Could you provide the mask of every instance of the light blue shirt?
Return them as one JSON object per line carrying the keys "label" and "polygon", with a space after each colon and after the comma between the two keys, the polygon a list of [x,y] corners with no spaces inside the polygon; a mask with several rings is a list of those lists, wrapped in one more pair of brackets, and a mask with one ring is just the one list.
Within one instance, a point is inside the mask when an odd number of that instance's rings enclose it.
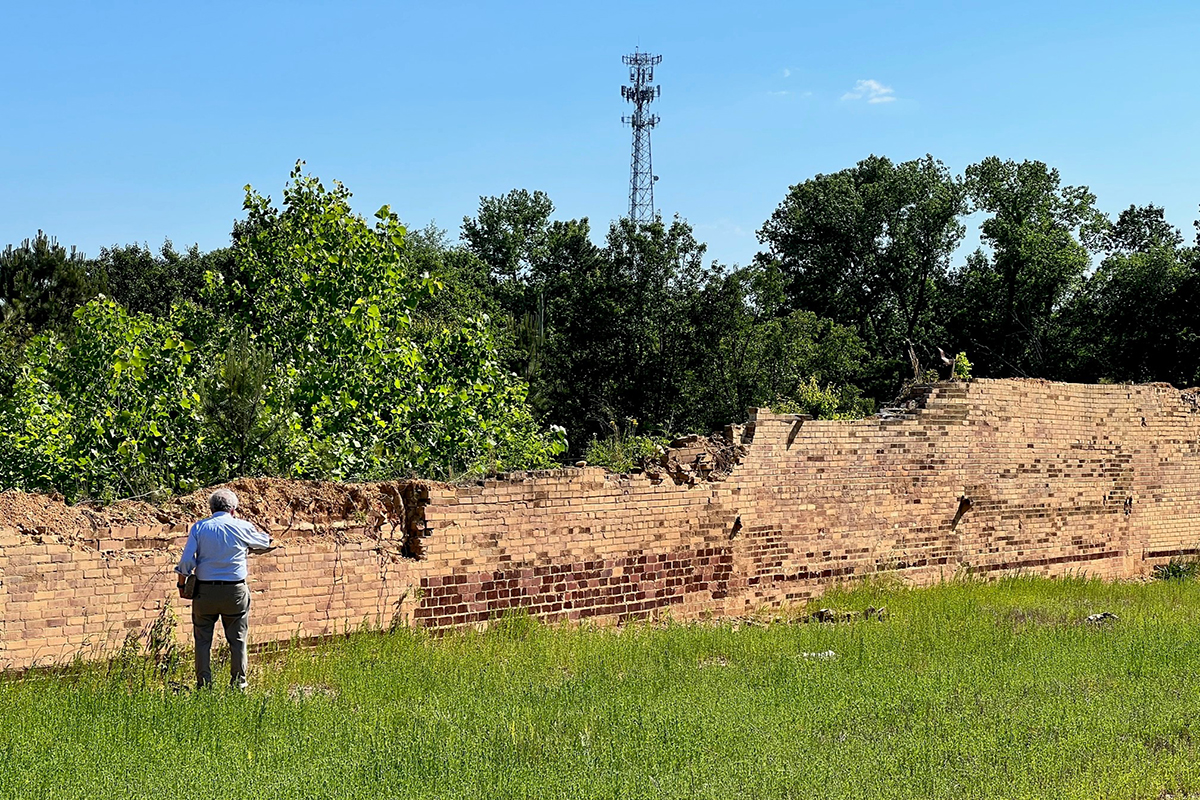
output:
{"label": "light blue shirt", "polygon": [[193,524],[180,560],[175,571],[185,577],[194,571],[198,581],[233,581],[244,580],[247,576],[247,564],[246,559],[249,548],[266,548],[270,546],[270,537],[260,531],[250,522],[235,518],[227,512],[220,512]]}

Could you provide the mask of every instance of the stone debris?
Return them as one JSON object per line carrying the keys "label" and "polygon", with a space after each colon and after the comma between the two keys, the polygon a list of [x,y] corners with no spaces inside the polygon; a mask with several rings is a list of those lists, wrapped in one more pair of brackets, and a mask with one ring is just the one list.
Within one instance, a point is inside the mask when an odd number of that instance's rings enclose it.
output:
{"label": "stone debris", "polygon": [[830,623],[851,622],[861,620],[867,621],[874,619],[881,621],[888,619],[889,615],[887,607],[879,607],[869,606],[862,612],[850,611],[841,611],[829,608],[822,608],[815,612],[800,618],[804,622]]}
{"label": "stone debris", "polygon": [[1119,621],[1119,617],[1113,613],[1105,611],[1100,613],[1092,614],[1086,618],[1086,622],[1090,624],[1102,624]]}
{"label": "stone debris", "polygon": [[869,606],[864,612],[864,619],[867,620],[874,618],[880,621],[883,621],[889,618],[889,612],[886,606],[877,608],[873,606]]}
{"label": "stone debris", "polygon": [[694,485],[699,481],[723,481],[746,455],[747,447],[742,441],[742,426],[727,426],[724,432],[715,432],[707,437],[693,434],[678,438],[671,442],[670,446],[656,456],[645,458],[639,468],[652,480],[661,480],[665,477],[670,477],[676,485]]}

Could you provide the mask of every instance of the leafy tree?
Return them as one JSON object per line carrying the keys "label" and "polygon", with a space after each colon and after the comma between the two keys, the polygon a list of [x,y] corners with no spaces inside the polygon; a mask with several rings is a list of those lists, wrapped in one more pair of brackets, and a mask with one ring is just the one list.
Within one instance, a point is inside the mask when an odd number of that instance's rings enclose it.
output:
{"label": "leafy tree", "polygon": [[405,238],[405,256],[403,262],[407,279],[414,280],[426,274],[441,287],[431,297],[423,300],[413,311],[413,323],[419,328],[425,326],[435,328],[480,315],[492,317],[503,316],[505,312],[496,300],[487,264],[467,248],[450,244],[446,232],[431,224],[420,230],[407,230]]}
{"label": "leafy tree", "polygon": [[90,498],[108,500],[195,488],[211,471],[206,464],[211,458],[196,388],[195,345],[180,338],[175,324],[144,314],[130,314],[114,301],[100,297],[77,310],[70,338],[63,339],[50,330],[30,340],[12,392],[0,402],[0,481],[26,490],[61,491],[70,499]]}
{"label": "leafy tree", "polygon": [[288,376],[281,376],[275,371],[271,354],[254,343],[248,331],[244,330],[233,336],[220,362],[214,363],[198,387],[201,406],[216,443],[215,451],[222,455],[224,477],[229,478],[254,474],[268,474],[281,468],[269,462],[274,442],[294,416],[289,396],[281,392],[288,384]]}
{"label": "leafy tree", "polygon": [[667,226],[660,220],[643,226],[624,219],[611,224],[605,248],[599,250],[586,242],[586,223],[573,223],[556,229],[560,270],[547,273],[554,289],[547,301],[546,382],[555,421],[568,427],[573,441],[580,442],[609,429],[612,421],[630,417],[642,420],[647,431],[672,431],[690,404],[684,395],[692,336],[687,303],[702,281],[704,246],[697,241],[687,223],[677,219]]}
{"label": "leafy tree", "polygon": [[1115,223],[1094,225],[1087,230],[1094,247],[1110,254],[1123,253],[1146,252],[1155,249],[1177,249],[1183,245],[1184,240],[1181,232],[1166,221],[1164,208],[1150,204],[1142,207],[1132,205],[1121,212]]}
{"label": "leafy tree", "polygon": [[[199,305],[172,291],[153,301],[159,314],[131,312],[110,298],[97,298],[77,310],[68,336],[48,329],[25,344],[13,378],[13,390],[0,397],[0,482],[19,488],[63,491],[70,498],[110,499],[184,490],[240,472],[346,479],[377,478],[414,474],[443,478],[469,470],[548,467],[565,446],[561,431],[543,432],[526,405],[526,385],[502,369],[490,331],[482,318],[427,317],[423,325],[413,323],[418,308],[436,293],[438,280],[413,270],[400,221],[384,206],[372,226],[349,210],[349,192],[338,183],[329,190],[296,167],[279,209],[247,186],[247,219],[236,226],[232,258],[210,261]],[[106,264],[144,262],[145,250],[110,251]],[[134,288],[130,298],[147,296]]]}
{"label": "leafy tree", "polygon": [[235,278],[213,275],[205,300],[237,326],[254,331],[261,346],[275,353],[280,367],[296,377],[291,391],[299,419],[293,424],[299,443],[298,473],[353,478],[415,473],[439,477],[487,463],[507,467],[546,466],[561,444],[538,433],[525,403],[526,388],[502,369],[485,322],[467,319],[417,339],[413,334],[413,311],[438,291],[439,283],[429,275],[414,276],[406,261],[406,231],[388,207],[378,210],[373,227],[350,210],[350,193],[338,182],[327,190],[317,178],[302,175],[298,164],[285,191],[282,210],[248,187],[244,208],[248,214],[234,245]]}
{"label": "leafy tree", "polygon": [[965,230],[960,218],[967,210],[964,185],[932,156],[897,164],[884,157],[871,156],[852,168],[816,177],[791,187],[789,194],[760,230],[759,237],[766,249],[755,259],[762,268],[776,271],[787,311],[803,309],[845,325],[855,325],[868,348],[878,357],[870,391],[883,397],[895,391],[905,360],[905,342],[910,339],[930,348],[941,327],[935,316],[937,286],[948,270],[950,256],[961,241]]}
{"label": "leafy tree", "polygon": [[551,221],[554,205],[543,192],[518,189],[498,197],[482,197],[476,217],[464,217],[462,231],[465,254],[484,265],[488,281],[489,311],[495,323],[493,328],[505,367],[523,377],[530,384],[530,402],[543,418],[549,411],[552,377],[546,373],[546,331],[556,313],[563,310],[562,299],[575,291],[569,284],[575,274],[588,271],[599,250],[590,240],[589,220]]}
{"label": "leafy tree", "polygon": [[486,264],[497,296],[502,306],[515,317],[532,310],[536,296],[527,290],[540,282],[537,270],[546,257],[550,219],[554,206],[545,192],[516,189],[501,197],[481,197],[477,216],[463,218],[462,236],[468,250]]}
{"label": "leafy tree", "polygon": [[202,254],[195,244],[181,255],[167,239],[156,254],[146,246],[135,244],[102,249],[91,267],[102,284],[105,294],[132,312],[145,312],[160,316],[169,316],[173,303],[199,302],[204,286],[204,276],[208,271],[229,272],[232,253],[227,248]]}
{"label": "leafy tree", "polygon": [[1038,161],[1014,162],[991,157],[966,169],[967,186],[976,209],[991,214],[981,225],[981,238],[991,251],[978,250],[970,255],[965,266],[950,276],[946,283],[948,327],[956,346],[969,352],[980,374],[991,376],[1044,376],[1053,366],[1052,352],[1056,345],[1056,313],[1079,286],[1090,261],[1081,237],[1091,240],[1104,222],[1094,206],[1095,198],[1086,187],[1062,186],[1059,172]]}
{"label": "leafy tree", "polygon": [[856,415],[870,411],[871,403],[860,400],[856,385],[868,355],[854,329],[804,310],[779,315],[777,276],[772,268],[754,266],[728,273],[717,271],[710,274],[691,311],[695,328],[693,381],[695,389],[688,394],[696,399],[687,423],[697,430],[713,430],[744,415],[746,407],[785,404],[811,396],[813,385],[836,386],[833,412]]}
{"label": "leafy tree", "polygon": [[1200,265],[1195,249],[1182,247],[1183,235],[1166,221],[1162,208],[1132,206],[1121,213],[1115,223],[1102,226],[1092,238],[1106,253],[1100,265],[1062,309],[1056,360],[1063,378],[1092,382],[1097,380],[1168,381],[1180,386],[1200,383],[1200,339],[1195,310],[1200,302]]}

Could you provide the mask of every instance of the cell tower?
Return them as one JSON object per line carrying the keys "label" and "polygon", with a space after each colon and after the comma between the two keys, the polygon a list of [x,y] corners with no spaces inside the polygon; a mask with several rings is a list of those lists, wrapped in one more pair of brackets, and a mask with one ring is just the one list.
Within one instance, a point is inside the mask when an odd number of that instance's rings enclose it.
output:
{"label": "cell tower", "polygon": [[630,125],[632,129],[632,147],[629,208],[629,218],[636,223],[650,223],[655,217],[653,190],[657,176],[653,175],[650,131],[659,123],[659,117],[649,112],[649,104],[661,94],[661,87],[653,84],[654,66],[661,62],[663,56],[636,52],[622,57],[623,62],[629,66],[630,84],[621,86],[621,94],[624,99],[634,104],[634,114],[622,117],[622,122]]}

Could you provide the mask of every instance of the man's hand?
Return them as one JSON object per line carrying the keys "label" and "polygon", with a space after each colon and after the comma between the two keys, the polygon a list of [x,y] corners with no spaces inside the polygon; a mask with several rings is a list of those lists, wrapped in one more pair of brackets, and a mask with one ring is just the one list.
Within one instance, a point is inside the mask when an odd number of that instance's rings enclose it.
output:
{"label": "man's hand", "polygon": [[180,598],[187,599],[183,597],[184,593],[184,589],[186,580],[185,576],[181,575],[177,573],[177,588]]}

